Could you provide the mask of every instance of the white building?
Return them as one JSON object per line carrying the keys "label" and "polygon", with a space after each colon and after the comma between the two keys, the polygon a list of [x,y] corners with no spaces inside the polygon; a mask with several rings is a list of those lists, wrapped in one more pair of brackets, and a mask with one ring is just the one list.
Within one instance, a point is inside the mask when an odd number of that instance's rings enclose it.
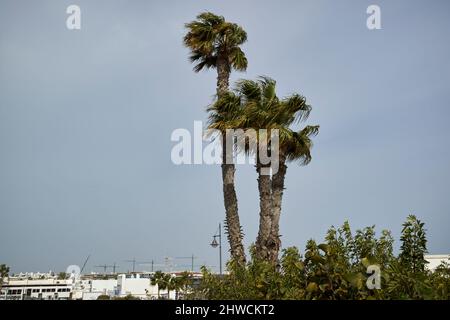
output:
{"label": "white building", "polygon": [[[153,286],[151,283],[152,272],[144,273],[118,274],[116,279],[90,279],[80,279],[76,281],[73,291],[72,299],[91,300],[96,300],[101,295],[107,295],[112,298],[117,297],[125,297],[129,295],[142,299],[158,299],[158,285]],[[167,291],[164,292],[160,291],[160,297],[167,297]],[[170,299],[175,299],[176,292],[170,292]]]}
{"label": "white building", "polygon": [[73,284],[71,280],[43,279],[13,279],[15,278],[10,279],[6,278],[6,280],[3,284],[0,294],[0,300],[25,300],[32,299],[55,300],[67,300],[72,298],[72,288]]}
{"label": "white building", "polygon": [[[173,289],[168,297],[167,289],[158,291],[158,286],[150,284],[154,272],[139,272],[141,273],[119,274],[117,276],[109,275],[109,279],[97,279],[98,275],[87,275],[80,278],[73,278],[65,280],[59,280],[52,276],[50,278],[42,279],[43,275],[39,275],[40,278],[35,277],[25,276],[6,278],[1,289],[0,300],[22,300],[33,299],[56,300],[68,299],[83,300],[95,300],[102,295],[107,295],[112,298],[117,297],[125,297],[129,295],[142,299],[155,299],[162,298],[177,299],[177,294]],[[194,279],[200,279],[201,274],[194,274]],[[176,277],[179,273],[173,273],[172,276]]]}
{"label": "white building", "polygon": [[[124,297],[130,295],[144,299],[158,299],[158,285],[151,285],[151,278],[154,273],[138,273],[136,274],[119,274],[117,281],[117,296]],[[173,291],[173,296],[171,292],[171,298],[175,300],[175,294]]]}
{"label": "white building", "polygon": [[115,296],[117,291],[117,279],[77,279],[74,284],[73,291],[72,299],[79,300],[95,300],[101,295]]}
{"label": "white building", "polygon": [[425,255],[425,259],[428,263],[426,266],[428,270],[434,271],[441,263],[445,262],[450,263],[450,254],[446,254],[448,255]]}
{"label": "white building", "polygon": [[90,300],[95,300],[102,295],[107,295],[112,298],[117,297],[123,297],[130,295],[143,299],[157,299],[158,287],[151,285],[151,279],[152,273],[134,273],[132,274],[118,274],[116,279],[79,279],[74,286],[73,295],[73,299]]}

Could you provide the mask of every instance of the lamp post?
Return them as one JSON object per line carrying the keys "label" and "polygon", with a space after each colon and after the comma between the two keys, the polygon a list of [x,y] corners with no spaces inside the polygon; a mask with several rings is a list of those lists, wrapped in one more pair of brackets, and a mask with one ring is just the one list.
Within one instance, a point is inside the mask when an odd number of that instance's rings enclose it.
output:
{"label": "lamp post", "polygon": [[[217,248],[219,245],[219,267],[220,275],[222,275],[222,238],[221,229],[221,225],[219,222],[219,227],[218,232],[214,235],[213,236],[213,240],[210,245],[214,248]],[[219,240],[219,242],[217,242],[217,237]]]}

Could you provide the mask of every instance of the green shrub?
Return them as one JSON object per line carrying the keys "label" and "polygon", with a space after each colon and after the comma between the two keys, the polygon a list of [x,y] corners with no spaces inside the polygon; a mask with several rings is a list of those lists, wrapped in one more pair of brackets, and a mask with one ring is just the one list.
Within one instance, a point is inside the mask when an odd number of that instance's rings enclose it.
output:
{"label": "green shrub", "polygon": [[[426,251],[426,233],[423,223],[414,216],[409,216],[403,227],[401,238],[401,249],[397,258],[393,253],[393,239],[389,231],[384,230],[379,238],[376,237],[374,226],[358,230],[353,234],[347,221],[338,229],[331,227],[327,232],[324,243],[318,244],[312,239],[307,242],[304,257],[295,246],[284,249],[278,265],[255,259],[254,248],[250,249],[251,259],[244,268],[232,262],[227,263],[228,274],[221,276],[214,274],[205,268],[202,269],[203,277],[201,284],[188,298],[195,299],[304,299],[312,300],[321,299],[327,300],[358,299],[450,299],[450,269],[448,264],[443,264],[433,273],[426,270],[424,255]],[[366,282],[370,275],[366,274],[368,265],[378,265],[381,271],[381,289],[369,289]]]}

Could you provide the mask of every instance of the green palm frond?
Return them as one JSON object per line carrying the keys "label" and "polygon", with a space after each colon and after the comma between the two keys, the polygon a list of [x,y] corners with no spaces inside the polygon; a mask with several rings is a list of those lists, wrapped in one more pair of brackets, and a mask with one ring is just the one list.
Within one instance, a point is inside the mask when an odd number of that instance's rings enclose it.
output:
{"label": "green palm frond", "polygon": [[248,61],[246,57],[244,52],[238,47],[234,47],[234,48],[230,50],[230,56],[229,54],[230,60],[230,65],[236,70],[240,71],[244,71],[246,70],[248,65]]}
{"label": "green palm frond", "polygon": [[305,165],[309,164],[312,159],[311,151],[313,144],[311,138],[312,137],[317,135],[319,131],[319,126],[308,126],[298,132],[292,131],[288,140],[283,141],[281,148],[285,150],[286,157],[288,161],[294,161],[299,163],[299,165]]}
{"label": "green palm frond", "polygon": [[269,101],[277,98],[276,95],[276,81],[269,77],[265,76],[260,76],[258,80],[258,82],[262,90],[264,98]]}
{"label": "green palm frond", "polygon": [[184,25],[188,31],[183,40],[184,45],[191,50],[191,55],[190,59],[192,63],[197,63],[194,67],[194,71],[198,72],[205,68],[212,68],[217,66],[217,58],[221,55],[227,59],[229,66],[239,71],[246,70],[248,62],[244,52],[238,47],[247,41],[247,35],[244,29],[235,23],[226,22],[224,17],[216,15],[210,12],[205,12],[198,15],[196,20]]}
{"label": "green palm frond", "polygon": [[243,79],[239,79],[236,83],[235,89],[236,93],[241,95],[246,101],[259,101],[261,98],[262,92],[258,82],[251,80]]}
{"label": "green palm frond", "polygon": [[232,92],[227,92],[218,100],[209,106],[206,110],[210,113],[208,121],[208,128],[213,129],[219,130],[223,132],[227,129],[239,128],[243,123],[243,114],[241,100],[240,96],[237,95]]}
{"label": "green palm frond", "polygon": [[213,68],[216,66],[217,61],[217,57],[213,56],[204,55],[197,51],[193,51],[190,56],[189,58],[192,63],[196,62],[197,63],[194,67],[194,72],[199,72],[204,69],[208,69]]}
{"label": "green palm frond", "polygon": [[283,100],[283,108],[287,113],[291,114],[295,114],[295,117],[294,117],[296,121],[303,121],[305,120],[309,117],[312,107],[306,103],[306,98],[298,94],[293,94]]}
{"label": "green palm frond", "polygon": [[[267,129],[270,138],[273,129],[278,129],[280,152],[287,161],[297,162],[301,165],[307,165],[311,160],[312,137],[316,136],[319,132],[319,126],[307,126],[297,132],[292,130],[290,126],[293,122],[307,119],[311,111],[311,106],[306,103],[306,98],[296,93],[280,101],[276,94],[276,81],[268,77],[260,77],[256,81],[243,79],[237,81],[233,90],[224,95],[208,108],[209,115],[209,128],[217,129],[223,132],[227,129],[253,129],[256,133],[256,144],[267,143],[269,148],[271,144],[271,139],[266,136],[262,136],[258,129]],[[242,149],[238,151],[253,155],[257,153],[258,147],[254,148],[246,141],[236,141]],[[242,140],[246,137],[238,137]]]}
{"label": "green palm frond", "polygon": [[307,126],[302,130],[299,133],[300,135],[305,136],[309,138],[317,136],[319,132],[320,126],[316,125],[314,126]]}

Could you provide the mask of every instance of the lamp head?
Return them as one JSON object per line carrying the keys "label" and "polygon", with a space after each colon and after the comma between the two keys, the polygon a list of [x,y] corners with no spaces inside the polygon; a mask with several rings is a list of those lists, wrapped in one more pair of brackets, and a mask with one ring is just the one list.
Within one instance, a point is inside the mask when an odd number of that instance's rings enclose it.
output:
{"label": "lamp head", "polygon": [[210,245],[214,248],[216,248],[218,245],[218,243],[215,236],[213,239],[213,240]]}

